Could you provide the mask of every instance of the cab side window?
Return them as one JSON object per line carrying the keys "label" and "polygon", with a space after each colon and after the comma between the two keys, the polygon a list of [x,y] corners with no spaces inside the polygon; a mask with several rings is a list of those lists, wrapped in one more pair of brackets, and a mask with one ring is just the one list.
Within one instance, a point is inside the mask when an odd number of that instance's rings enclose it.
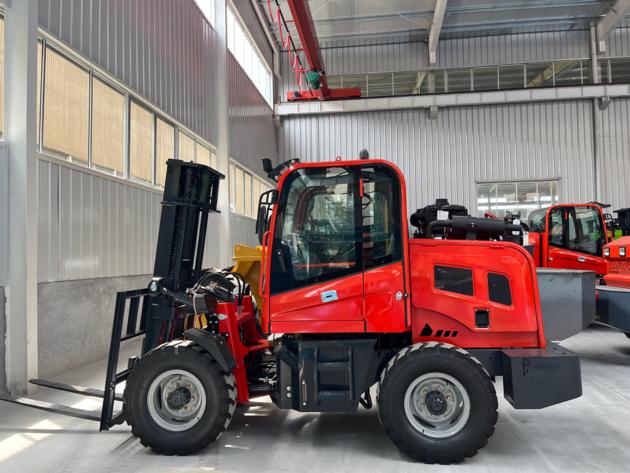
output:
{"label": "cab side window", "polygon": [[362,202],[361,227],[363,238],[363,253],[365,270],[375,267],[402,260],[401,215],[401,196],[399,180],[394,171],[390,167],[376,165],[362,168],[360,181]]}
{"label": "cab side window", "polygon": [[360,217],[358,210],[357,175],[353,170],[340,167],[303,169],[292,172],[285,182],[279,207],[283,211],[278,216],[278,222],[273,243],[271,293],[275,293],[321,282],[361,271],[361,244],[358,224]]}
{"label": "cab side window", "polygon": [[564,235],[563,216],[564,210],[561,208],[555,208],[551,213],[549,219],[549,243],[554,246],[560,247],[564,247]]}

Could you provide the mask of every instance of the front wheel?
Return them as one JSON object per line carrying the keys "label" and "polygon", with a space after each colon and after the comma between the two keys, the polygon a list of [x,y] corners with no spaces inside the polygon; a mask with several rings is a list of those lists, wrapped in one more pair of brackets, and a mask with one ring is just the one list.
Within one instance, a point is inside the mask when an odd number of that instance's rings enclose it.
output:
{"label": "front wheel", "polygon": [[191,341],[176,341],[157,348],[143,357],[133,369],[127,381],[123,397],[126,420],[132,429],[132,433],[139,438],[142,444],[159,453],[183,455],[190,454],[200,450],[219,438],[229,425],[236,407],[236,390],[234,378],[231,374],[221,372],[219,366],[211,356]]}
{"label": "front wheel", "polygon": [[413,459],[427,463],[439,463],[444,464],[457,463],[476,454],[479,449],[485,446],[494,429],[498,417],[497,410],[498,403],[494,387],[486,371],[469,354],[450,345],[434,343],[415,344],[403,350],[392,359],[382,374],[378,394],[379,416],[386,432],[396,446]]}

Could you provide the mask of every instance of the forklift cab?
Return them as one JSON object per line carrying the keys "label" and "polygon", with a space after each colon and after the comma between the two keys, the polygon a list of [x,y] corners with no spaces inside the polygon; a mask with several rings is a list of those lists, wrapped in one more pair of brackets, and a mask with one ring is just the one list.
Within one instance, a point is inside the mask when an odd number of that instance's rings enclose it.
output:
{"label": "forklift cab", "polygon": [[603,212],[599,206],[595,204],[566,205],[562,204],[536,210],[529,215],[530,239],[534,241],[535,249],[534,258],[538,265],[543,267],[594,271],[599,276],[607,273],[607,263],[603,256],[603,246],[610,241]]}
{"label": "forklift cab", "polygon": [[276,201],[263,242],[265,257],[265,274],[269,274],[269,283],[261,281],[263,296],[263,326],[270,333],[351,333],[381,330],[403,331],[406,326],[406,297],[405,259],[408,237],[404,196],[404,179],[397,168],[382,160],[356,160],[331,163],[306,163],[293,165],[279,177]]}

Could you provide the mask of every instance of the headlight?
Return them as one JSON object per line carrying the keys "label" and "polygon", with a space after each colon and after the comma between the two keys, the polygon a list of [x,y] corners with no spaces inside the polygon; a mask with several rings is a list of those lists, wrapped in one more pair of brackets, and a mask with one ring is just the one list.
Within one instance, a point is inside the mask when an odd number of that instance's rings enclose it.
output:
{"label": "headlight", "polygon": [[626,255],[626,247],[620,247],[619,249],[619,253],[620,257],[625,257]]}
{"label": "headlight", "polygon": [[604,248],[603,254],[604,252],[604,257],[609,257],[610,255],[610,248]]}

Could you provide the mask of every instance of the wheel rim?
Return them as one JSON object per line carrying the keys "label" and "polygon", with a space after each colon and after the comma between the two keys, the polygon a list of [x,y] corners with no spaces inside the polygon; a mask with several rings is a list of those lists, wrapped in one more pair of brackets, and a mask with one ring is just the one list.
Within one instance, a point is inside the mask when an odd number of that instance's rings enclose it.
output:
{"label": "wheel rim", "polygon": [[155,378],[149,388],[147,395],[147,406],[152,419],[161,427],[170,431],[183,431],[191,428],[198,423],[205,411],[206,405],[206,393],[201,381],[193,374],[184,370],[176,369],[164,372]]}
{"label": "wheel rim", "polygon": [[454,435],[463,429],[469,419],[471,405],[469,396],[466,390],[460,382],[448,374],[436,372],[424,374],[414,380],[407,388],[404,399],[404,407],[406,416],[412,426],[422,434],[434,438],[445,438]]}

